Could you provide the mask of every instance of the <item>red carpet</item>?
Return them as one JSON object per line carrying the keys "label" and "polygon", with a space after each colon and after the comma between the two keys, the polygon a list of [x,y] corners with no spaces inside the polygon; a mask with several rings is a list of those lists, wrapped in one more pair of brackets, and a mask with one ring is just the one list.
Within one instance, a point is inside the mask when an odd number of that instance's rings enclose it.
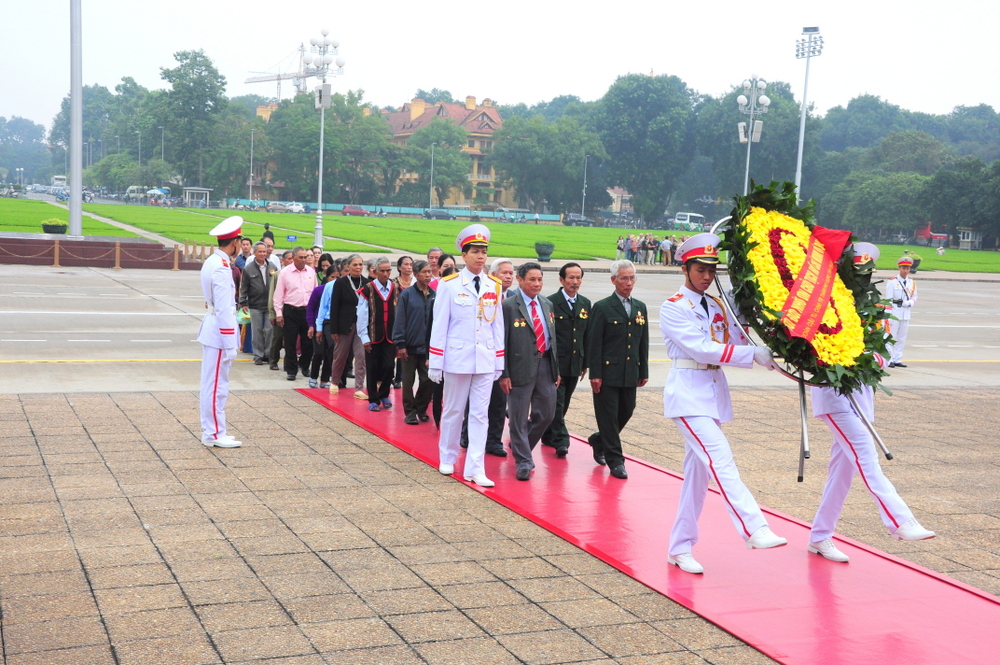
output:
{"label": "red carpet", "polygon": [[[666,563],[667,543],[681,484],[680,475],[629,457],[629,479],[621,482],[593,463],[589,445],[576,439],[566,459],[556,459],[552,448],[538,447],[534,453],[537,468],[529,482],[516,482],[513,458],[486,457],[487,474],[498,484],[491,490],[470,486],[693,611],[776,660],[791,664],[963,665],[1000,663],[1000,598],[849,539],[838,539],[838,547],[852,558],[847,566],[807,553],[808,523],[765,509],[772,530],[790,540],[788,546],[772,550],[747,550],[735,531],[717,494],[710,491],[701,520],[701,538],[695,554],[707,571],[703,576],[689,575]],[[399,406],[388,412],[369,413],[366,402],[354,398],[350,390],[332,398],[326,390],[299,390],[303,394],[421,460],[437,467],[437,432],[432,423],[413,426],[404,425]]]}

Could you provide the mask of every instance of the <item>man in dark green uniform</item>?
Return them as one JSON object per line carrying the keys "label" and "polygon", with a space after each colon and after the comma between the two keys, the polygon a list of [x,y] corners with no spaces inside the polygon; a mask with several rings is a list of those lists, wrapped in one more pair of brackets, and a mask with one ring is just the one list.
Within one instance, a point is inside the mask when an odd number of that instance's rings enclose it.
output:
{"label": "man in dark green uniform", "polygon": [[583,277],[583,268],[575,262],[565,264],[560,270],[559,277],[562,288],[547,298],[553,303],[558,354],[558,368],[561,380],[557,390],[557,400],[555,416],[542,438],[542,444],[556,448],[556,457],[566,457],[571,440],[564,419],[578,382],[586,373],[586,339],[590,320],[591,302],[579,293]]}
{"label": "man in dark green uniform", "polygon": [[591,386],[594,393],[594,407],[598,430],[589,437],[595,462],[608,465],[612,476],[621,479],[627,478],[619,432],[626,426],[634,411],[637,389],[648,382],[648,363],[649,331],[646,305],[630,296],[636,282],[635,265],[629,260],[619,260],[610,265],[611,281],[615,289],[614,294],[593,304],[586,354]]}

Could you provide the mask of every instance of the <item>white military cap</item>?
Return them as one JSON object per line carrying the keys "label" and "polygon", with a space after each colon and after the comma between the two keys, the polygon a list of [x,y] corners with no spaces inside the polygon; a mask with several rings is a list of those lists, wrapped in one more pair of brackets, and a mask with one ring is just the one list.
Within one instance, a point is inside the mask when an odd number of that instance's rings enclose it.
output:
{"label": "white military cap", "polygon": [[877,246],[871,243],[863,242],[859,242],[853,244],[854,254],[854,264],[864,264],[870,262],[876,262],[880,256],[880,251]]}
{"label": "white military cap", "polygon": [[232,216],[225,219],[209,232],[209,235],[214,236],[222,240],[235,238],[241,235],[242,226],[244,222],[243,218],[239,216]]}
{"label": "white military cap", "polygon": [[721,240],[718,235],[711,233],[699,233],[688,239],[678,247],[675,253],[676,260],[682,263],[692,260],[700,263],[711,264],[719,264],[718,251],[718,246]]}
{"label": "white military cap", "polygon": [[484,224],[475,223],[464,228],[458,235],[456,241],[456,246],[460,252],[463,248],[467,245],[488,246],[491,237],[489,229]]}

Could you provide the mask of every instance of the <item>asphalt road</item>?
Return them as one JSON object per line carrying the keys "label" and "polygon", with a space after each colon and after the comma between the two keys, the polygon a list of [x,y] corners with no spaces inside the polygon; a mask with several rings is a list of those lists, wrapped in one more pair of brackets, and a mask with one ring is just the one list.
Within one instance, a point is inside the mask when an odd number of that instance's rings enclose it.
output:
{"label": "asphalt road", "polygon": [[[204,308],[197,272],[71,268],[0,265],[0,393],[106,391],[197,390],[201,349],[195,340]],[[909,368],[894,370],[887,384],[890,388],[912,386],[967,387],[1000,385],[1000,292],[993,283],[921,281],[918,275],[919,302],[915,308],[905,360]],[[664,299],[674,293],[681,280],[678,275],[640,274],[634,295],[648,305],[652,327],[650,388],[662,387],[670,365],[658,332],[657,312]],[[253,365],[247,354],[241,354],[232,374],[232,389],[274,389],[306,386],[304,379],[287,383],[284,374]],[[727,371],[732,386],[794,386],[788,379],[759,369]],[[593,300],[606,296],[612,289],[606,273],[587,274],[582,292]],[[558,284],[555,274],[546,272],[544,294],[554,291]]]}

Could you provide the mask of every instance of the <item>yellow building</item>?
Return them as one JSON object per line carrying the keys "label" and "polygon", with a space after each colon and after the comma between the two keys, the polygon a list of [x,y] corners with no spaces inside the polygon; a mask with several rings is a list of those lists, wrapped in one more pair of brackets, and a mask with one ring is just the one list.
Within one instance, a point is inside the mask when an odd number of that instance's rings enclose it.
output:
{"label": "yellow building", "polygon": [[[493,146],[493,134],[502,127],[503,122],[498,110],[488,97],[479,106],[475,97],[468,96],[463,103],[438,102],[431,105],[419,98],[415,98],[396,111],[383,111],[382,115],[391,127],[394,144],[403,146],[416,131],[427,126],[435,119],[440,118],[464,128],[468,132],[467,143],[461,150],[472,157],[471,171],[468,176],[472,189],[472,197],[467,197],[465,192],[453,187],[446,200],[436,205],[473,205],[477,193],[486,197],[492,206],[515,207],[514,189],[502,187],[496,177],[494,170],[486,164],[486,154]],[[404,182],[417,180],[418,174],[405,171],[399,179]]]}

